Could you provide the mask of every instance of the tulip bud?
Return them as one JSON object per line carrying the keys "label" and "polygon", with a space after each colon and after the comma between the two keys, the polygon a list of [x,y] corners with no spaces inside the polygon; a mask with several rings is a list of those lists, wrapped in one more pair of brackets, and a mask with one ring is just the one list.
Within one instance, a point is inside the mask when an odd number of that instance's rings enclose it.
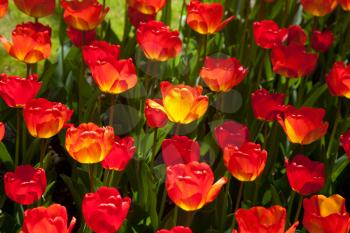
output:
{"label": "tulip bud", "polygon": [[37,18],[43,17],[51,15],[54,11],[55,7],[55,0],[14,0],[14,2],[18,9],[20,10],[29,16]]}

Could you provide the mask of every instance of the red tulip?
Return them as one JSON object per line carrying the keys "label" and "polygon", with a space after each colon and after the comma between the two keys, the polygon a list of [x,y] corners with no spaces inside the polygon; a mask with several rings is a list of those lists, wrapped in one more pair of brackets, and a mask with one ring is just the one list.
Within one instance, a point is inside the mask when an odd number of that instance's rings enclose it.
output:
{"label": "red tulip", "polygon": [[166,166],[170,166],[175,165],[181,163],[185,164],[194,161],[199,161],[200,157],[200,147],[197,141],[192,140],[185,136],[180,136],[176,135],[169,139],[165,139],[162,143],[162,154],[164,162]]}
{"label": "red tulip", "polygon": [[350,11],[350,1],[348,0],[338,0],[338,2],[342,8],[342,9],[346,11]]}
{"label": "red tulip", "polygon": [[321,52],[326,52],[330,47],[335,39],[334,34],[330,31],[325,31],[321,32],[321,31],[314,30],[312,34],[311,41],[311,45],[314,50]]}
{"label": "red tulip", "polygon": [[40,199],[46,188],[47,183],[46,180],[45,170],[41,168],[36,169],[30,165],[20,165],[22,166],[17,166],[15,172],[9,172],[5,173],[4,178],[4,184],[5,194],[12,200],[18,203],[25,205],[29,205]]}
{"label": "red tulip", "polygon": [[122,225],[127,216],[130,206],[132,200],[128,197],[122,197],[117,189],[113,188],[104,187],[100,187],[95,193],[89,193],[85,194],[82,204],[82,210],[84,218],[86,223],[92,231],[99,233],[115,233]]}
{"label": "red tulip", "polygon": [[339,195],[336,194],[329,197],[328,198],[322,195],[315,195],[308,199],[305,198],[303,202],[304,211],[303,224],[304,228],[310,233],[348,233],[350,229],[350,221],[349,214],[346,210],[345,199]]}
{"label": "red tulip", "polygon": [[[263,206],[258,206],[251,208],[247,210],[243,209],[239,209],[236,213],[236,217],[238,224],[240,233],[285,233],[286,214],[286,209],[281,206],[276,205],[269,208],[261,207]],[[287,233],[294,233],[299,222],[294,223],[286,232]]]}
{"label": "red tulip", "polygon": [[55,102],[51,102],[43,98],[38,99],[33,99],[28,102],[24,108],[24,118],[27,128],[29,132],[33,137],[42,138],[49,138],[59,133],[63,127],[71,117],[74,112],[61,103]]}
{"label": "red tulip", "polygon": [[22,231],[19,233],[69,233],[73,230],[76,220],[73,216],[71,220],[68,227],[68,219],[67,212],[65,207],[58,204],[54,204],[47,207],[40,207],[29,209],[24,212],[24,222],[22,227]]}
{"label": "red tulip", "polygon": [[67,30],[67,34],[72,43],[77,47],[81,47],[85,45],[88,45],[94,41],[95,41],[96,35],[96,31],[94,30],[86,31],[82,31],[75,29],[72,27],[68,27]]}
{"label": "red tulip", "polygon": [[212,202],[216,198],[220,191],[223,185],[227,183],[227,178],[223,177],[213,184],[214,180],[214,175],[209,165],[205,163],[201,163],[194,161],[187,164],[178,164],[171,166],[167,166],[166,183],[166,189],[169,197],[175,204],[181,208],[186,211],[192,211],[197,210],[201,208],[206,204]]}
{"label": "red tulip", "polygon": [[261,149],[261,146],[252,142],[248,142],[239,147],[230,145],[225,147],[224,152],[224,163],[227,168],[235,178],[241,181],[254,181],[264,170],[267,158],[267,152]]}
{"label": "red tulip", "polygon": [[253,24],[253,33],[255,41],[257,44],[259,46],[266,49],[270,49],[275,47],[281,45],[283,40],[286,35],[287,31],[286,29],[280,29],[278,25],[272,20],[265,20],[261,21],[255,22]]}
{"label": "red tulip", "polygon": [[181,52],[182,48],[182,43],[179,37],[179,33],[177,30],[173,31],[167,26],[163,22],[157,21],[151,21],[142,24],[138,27],[136,35],[137,41],[140,47],[143,51],[146,57],[151,60],[161,61],[165,61],[171,58],[175,57]]}
{"label": "red tulip", "polygon": [[133,137],[126,137],[122,138],[122,139],[117,136],[115,136],[115,141],[112,148],[110,152],[102,162],[103,169],[104,168],[110,170],[123,171],[127,165],[129,161],[133,156],[135,152],[134,140]]}
{"label": "red tulip", "polygon": [[325,135],[327,131],[328,127],[328,122],[322,122],[325,114],[325,110],[321,108],[302,107],[298,109],[292,106],[288,106],[284,113],[277,116],[277,120],[282,127],[286,134],[290,142],[302,144],[302,145],[309,144],[319,139]]}
{"label": "red tulip", "polygon": [[5,102],[9,107],[23,108],[27,102],[35,97],[39,90],[41,86],[41,82],[38,82],[38,75],[31,75],[27,78],[22,78],[15,76],[8,76],[5,74],[0,74],[0,95]]}
{"label": "red tulip", "polygon": [[287,33],[284,39],[287,43],[288,45],[292,44],[299,45],[305,45],[307,38],[305,31],[298,25],[292,25],[288,27],[287,32]]}
{"label": "red tulip", "polygon": [[0,122],[0,144],[3,139],[4,139],[5,135],[5,129],[6,131],[5,126],[3,122]]}
{"label": "red tulip", "polygon": [[86,0],[82,1],[78,0],[61,0],[61,4],[64,10],[64,14],[63,16],[64,20],[69,26],[82,31],[88,31],[93,30],[103,21],[105,16],[109,12],[109,7],[105,8],[96,0]]}
{"label": "red tulip", "polygon": [[334,10],[337,5],[337,1],[339,0],[301,0],[301,4],[302,4],[304,10],[314,16],[322,16],[326,15],[330,13]]}
{"label": "red tulip", "polygon": [[350,129],[348,129],[345,133],[340,136],[340,140],[341,144],[349,159],[350,159]]}
{"label": "red tulip", "polygon": [[136,9],[132,7],[128,7],[128,17],[131,24],[136,28],[138,28],[141,23],[146,23],[150,21],[152,21],[156,19],[156,14],[144,14]]}
{"label": "red tulip", "polygon": [[[166,114],[162,111],[157,108],[158,105],[163,105],[161,99],[146,99],[146,101],[144,113],[146,118],[146,122],[149,127],[154,128],[161,128],[165,126],[168,122],[168,119]],[[156,103],[157,105],[155,108],[152,103]]]}
{"label": "red tulip", "polygon": [[43,17],[50,15],[54,12],[55,6],[55,0],[14,0],[14,2],[18,9],[25,13],[26,14],[32,17],[38,18]]}
{"label": "red tulip", "polygon": [[290,78],[294,78],[303,77],[309,75],[315,68],[317,63],[318,55],[311,53],[307,53],[304,46],[298,45],[293,43],[287,46],[280,46],[273,48],[271,56],[271,60],[273,67],[273,71],[278,74]]}
{"label": "red tulip", "polygon": [[232,16],[223,21],[222,20],[224,13],[224,8],[221,3],[203,3],[198,0],[192,0],[187,6],[188,15],[186,20],[188,25],[195,31],[201,34],[213,34],[219,31],[224,28],[227,24],[236,17]]}
{"label": "red tulip", "polygon": [[133,8],[139,11],[140,13],[148,15],[152,15],[157,13],[158,12],[165,6],[166,2],[166,0],[128,0],[128,5]]}
{"label": "red tulip", "polygon": [[314,193],[319,192],[323,187],[325,183],[325,176],[326,176],[324,164],[320,162],[316,162],[312,161],[307,157],[303,155],[297,155],[290,161],[286,160],[286,171],[289,183],[292,189],[296,192],[300,194],[305,196]]}
{"label": "red tulip", "polygon": [[218,143],[221,149],[224,150],[224,149],[227,145],[231,145],[239,147],[243,144],[249,141],[249,132],[248,127],[244,125],[236,122],[234,121],[227,121],[221,125],[217,126],[214,131],[215,131],[215,136]]}
{"label": "red tulip", "polygon": [[336,62],[326,77],[326,81],[329,89],[332,95],[337,96],[343,96],[347,98],[350,98],[350,66],[345,64],[344,62]]}
{"label": "red tulip", "polygon": [[156,233],[192,233],[192,230],[190,228],[181,226],[177,226],[173,227],[171,230],[167,230],[163,229],[157,231]]}
{"label": "red tulip", "polygon": [[93,77],[97,85],[102,92],[113,94],[119,94],[124,92],[132,88],[136,85],[137,81],[136,70],[131,58],[124,60],[118,60],[119,52],[119,45],[113,45],[108,43],[104,41],[95,41],[87,46],[83,46],[83,56],[85,61],[89,67],[91,71]]}
{"label": "red tulip", "polygon": [[268,121],[272,121],[276,120],[276,116],[284,111],[286,107],[284,104],[285,94],[281,93],[273,94],[269,93],[266,89],[259,89],[251,94],[251,103],[255,117],[260,120]]}
{"label": "red tulip", "polygon": [[42,60],[46,59],[50,56],[51,48],[51,28],[43,25],[39,23],[34,23],[30,22],[28,23],[18,24],[12,33],[12,42],[8,41],[4,36],[0,36],[0,41],[7,52],[10,55],[15,58],[26,63],[36,63]]}
{"label": "red tulip", "polygon": [[200,72],[200,76],[206,84],[212,91],[219,92],[226,92],[230,91],[233,87],[237,86],[246,76],[248,74],[248,70],[243,66],[240,63],[236,58],[227,58],[229,59],[221,58],[216,58],[206,57],[205,63]]}
{"label": "red tulip", "polygon": [[7,14],[8,10],[8,0],[0,0],[0,19],[2,18]]}

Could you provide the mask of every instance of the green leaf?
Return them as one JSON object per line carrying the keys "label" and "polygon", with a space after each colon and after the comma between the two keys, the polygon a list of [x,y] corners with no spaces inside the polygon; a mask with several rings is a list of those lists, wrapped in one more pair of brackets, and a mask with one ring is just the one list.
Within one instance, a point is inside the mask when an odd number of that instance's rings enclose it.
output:
{"label": "green leaf", "polygon": [[3,143],[0,143],[0,159],[1,163],[3,163],[7,169],[12,170],[14,169],[14,163],[12,158],[8,152],[7,149]]}
{"label": "green leaf", "polygon": [[343,155],[335,161],[335,163],[333,167],[331,178],[333,182],[334,182],[346,167],[349,163],[350,162],[347,155]]}

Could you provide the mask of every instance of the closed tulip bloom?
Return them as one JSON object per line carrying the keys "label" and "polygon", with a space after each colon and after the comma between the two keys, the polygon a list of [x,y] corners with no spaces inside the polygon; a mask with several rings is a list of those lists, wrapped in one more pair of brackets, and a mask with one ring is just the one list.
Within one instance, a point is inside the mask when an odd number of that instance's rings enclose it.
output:
{"label": "closed tulip bloom", "polygon": [[148,59],[163,62],[175,57],[181,52],[182,48],[182,42],[179,36],[179,32],[176,30],[173,31],[167,26],[162,22],[158,21],[151,21],[141,24],[138,28],[136,34],[136,38],[139,45]]}
{"label": "closed tulip bloom", "polygon": [[22,166],[17,166],[15,172],[9,172],[5,173],[4,178],[4,185],[5,193],[7,197],[16,202],[20,204],[27,205],[33,204],[36,201],[40,199],[42,195],[45,191],[47,183],[46,180],[45,170],[41,168],[35,168],[30,165],[20,165]]}
{"label": "closed tulip bloom", "polygon": [[286,171],[289,183],[292,189],[296,192],[304,196],[319,192],[323,187],[325,183],[325,175],[326,177],[325,169],[325,165],[320,162],[316,162],[312,161],[307,157],[303,155],[297,155],[290,161],[286,161]]}
{"label": "closed tulip bloom", "polygon": [[0,19],[2,18],[7,14],[8,10],[8,0],[0,0]]}
{"label": "closed tulip bloom", "polygon": [[307,53],[305,47],[300,45],[294,44],[286,46],[280,46],[273,48],[271,55],[271,60],[273,67],[273,71],[278,74],[290,78],[294,78],[303,77],[309,75],[315,68],[317,63],[318,57],[316,54],[311,53]]}
{"label": "closed tulip bloom", "polygon": [[314,30],[312,34],[311,41],[311,45],[314,50],[321,52],[326,52],[330,47],[335,39],[334,34],[330,31],[325,31],[321,32],[321,31]]}
{"label": "closed tulip bloom", "polygon": [[67,130],[66,135],[65,146],[70,156],[74,159],[81,163],[88,163],[88,164],[101,162],[110,152],[113,146],[114,140],[114,130],[111,126],[103,127],[99,127],[93,123],[82,123],[76,128],[72,126]]}
{"label": "closed tulip bloom", "polygon": [[131,24],[136,28],[138,28],[141,23],[146,23],[148,22],[156,19],[156,14],[144,14],[136,9],[132,7],[128,7],[128,17]]}
{"label": "closed tulip bloom", "polygon": [[248,142],[239,147],[234,146],[230,145],[226,146],[224,150],[224,163],[227,168],[233,176],[237,179],[241,181],[254,181],[264,170],[267,158],[267,152],[261,149],[261,146],[252,142]]}
{"label": "closed tulip bloom", "polygon": [[[240,208],[236,213],[236,218],[238,223],[239,229],[239,233],[285,233],[286,214],[286,209],[279,205],[275,205],[267,208],[260,206],[253,207],[247,210]],[[298,224],[297,222],[291,226],[286,232],[287,233],[294,233]]]}
{"label": "closed tulip bloom", "polygon": [[[160,105],[163,105],[161,99],[146,99],[145,107],[144,112],[146,119],[146,123],[149,127],[154,128],[161,128],[165,126],[168,122],[168,118],[167,116],[162,110],[158,109],[159,104]],[[154,108],[153,103],[156,103],[156,105]]]}
{"label": "closed tulip bloom", "polygon": [[178,164],[171,166],[167,166],[166,181],[166,189],[169,197],[177,206],[186,211],[192,211],[197,210],[201,208],[206,204],[212,202],[216,198],[220,191],[223,185],[227,183],[227,178],[223,177],[213,184],[214,180],[214,175],[209,165],[205,163],[201,163],[194,161],[187,164]]}
{"label": "closed tulip bloom", "polygon": [[61,0],[61,4],[64,10],[63,18],[66,24],[78,30],[85,31],[89,31],[95,29],[104,19],[110,8],[104,8],[104,6],[100,4],[97,0],[82,0],[84,1],[77,0],[73,0],[69,1],[65,0]]}
{"label": "closed tulip bloom", "polygon": [[229,59],[221,58],[216,58],[206,57],[205,63],[200,72],[200,76],[202,79],[210,89],[211,91],[218,92],[226,92],[230,91],[233,87],[237,86],[246,76],[248,74],[248,70],[243,66],[240,63],[236,58],[227,58]]}
{"label": "closed tulip bloom", "polygon": [[106,42],[102,41],[95,41],[87,46],[83,46],[83,56],[85,61],[91,70],[92,76],[99,89],[103,92],[113,94],[119,94],[124,92],[132,88],[136,85],[137,81],[136,70],[134,65],[132,59],[118,60],[119,52],[119,45],[112,45]]}
{"label": "closed tulip bloom", "polygon": [[0,36],[0,42],[9,55],[23,62],[30,64],[36,63],[49,57],[51,52],[51,28],[38,23],[27,22],[29,23],[18,24],[12,33],[12,42],[8,41],[4,36]]}
{"label": "closed tulip bloom", "polygon": [[324,16],[330,13],[336,8],[338,0],[301,0],[301,4],[302,4],[304,10],[308,13],[314,16]]}
{"label": "closed tulip bloom", "polygon": [[251,103],[255,117],[260,120],[267,121],[272,121],[276,120],[276,116],[279,114],[283,113],[286,107],[284,104],[285,96],[285,94],[281,93],[277,93],[275,94],[269,93],[269,91],[265,89],[259,89],[251,94]]}
{"label": "closed tulip bloom", "polygon": [[288,106],[288,107],[283,114],[277,116],[277,120],[282,127],[286,134],[290,142],[304,145],[309,144],[319,139],[325,135],[327,131],[328,127],[328,122],[324,122],[323,119],[325,114],[325,110],[321,108],[303,107],[298,109],[292,106]]}
{"label": "closed tulip bloom", "polygon": [[350,99],[350,66],[345,64],[344,62],[336,62],[326,77],[326,80],[329,90],[333,96],[342,96],[347,98]]}
{"label": "closed tulip bloom", "polygon": [[88,45],[94,41],[95,41],[96,37],[96,30],[85,31],[81,31],[73,28],[72,27],[68,27],[67,30],[67,34],[73,45],[77,47],[81,47],[85,45]]}
{"label": "closed tulip bloom", "polygon": [[299,45],[305,45],[307,40],[307,37],[305,32],[302,27],[301,27],[298,25],[292,25],[288,27],[286,36],[285,36],[284,40],[288,45],[292,44]]}
{"label": "closed tulip bloom", "polygon": [[171,229],[169,230],[162,229],[157,231],[156,233],[192,233],[192,230],[190,228],[181,226],[176,226]]}
{"label": "closed tulip bloom", "polygon": [[150,15],[155,14],[161,10],[165,5],[167,1],[165,0],[128,0],[128,5],[143,14]]}
{"label": "closed tulip bloom", "polygon": [[0,144],[3,139],[4,139],[5,135],[5,126],[3,122],[0,122]]}
{"label": "closed tulip bloom", "polygon": [[58,102],[51,102],[43,98],[33,99],[28,102],[24,108],[24,118],[27,128],[29,132],[33,137],[42,138],[49,138],[57,134],[70,119],[73,113],[68,107]]}
{"label": "closed tulip bloom", "polygon": [[205,35],[209,34],[213,34],[219,31],[224,28],[227,24],[236,17],[232,16],[222,21],[224,14],[224,8],[221,3],[203,3],[198,0],[191,0],[189,4],[187,5],[187,9],[188,13],[186,21],[190,28],[199,33]]}
{"label": "closed tulip bloom", "polygon": [[128,137],[120,138],[117,136],[115,136],[115,140],[112,148],[110,152],[102,162],[102,167],[109,170],[123,171],[126,167],[129,161],[133,156],[135,152],[134,140],[133,137]]}
{"label": "closed tulip bloom", "polygon": [[214,130],[216,139],[221,149],[224,150],[224,149],[227,145],[231,145],[239,147],[243,144],[249,141],[249,130],[246,125],[244,125],[234,121],[226,121],[221,125],[217,126]]}
{"label": "closed tulip bloom", "polygon": [[156,102],[151,100],[151,105],[156,108],[164,112],[167,116],[169,120],[175,123],[188,124],[198,119],[203,116],[206,111],[208,107],[208,97],[202,95],[202,87],[200,86],[193,87],[181,84],[175,86],[169,82],[163,80],[160,84],[162,95],[162,105]]}
{"label": "closed tulip bloom", "polygon": [[346,11],[350,11],[350,0],[338,0],[338,2],[342,8],[342,9]]}
{"label": "closed tulip bloom", "polygon": [[308,199],[304,198],[303,205],[304,211],[303,224],[304,228],[310,233],[348,233],[350,229],[350,222],[349,213],[346,211],[345,200],[342,196],[336,194],[329,197],[328,198],[322,195],[315,195]]}
{"label": "closed tulip bloom", "polygon": [[47,207],[42,206],[35,208],[26,210],[24,213],[24,220],[21,233],[71,233],[73,229],[76,222],[75,216],[74,218],[73,216],[68,226],[68,217],[67,212],[65,207],[58,204],[53,204]]}
{"label": "closed tulip bloom", "polygon": [[89,193],[85,194],[82,204],[82,210],[85,221],[89,228],[93,231],[97,233],[115,233],[122,225],[127,216],[131,203],[131,199],[127,197],[122,198],[119,192],[116,188],[109,188],[103,186],[98,189],[96,193]]}
{"label": "closed tulip bloom", "polygon": [[200,147],[197,141],[192,140],[185,136],[180,136],[176,135],[169,139],[165,139],[162,143],[162,154],[164,162],[167,166],[175,165],[181,163],[185,164],[194,161],[199,161],[200,157]]}
{"label": "closed tulip bloom", "polygon": [[341,144],[349,159],[350,159],[350,129],[348,129],[345,133],[340,136],[340,140]]}
{"label": "closed tulip bloom", "polygon": [[272,20],[261,20],[263,21],[258,21],[253,23],[253,33],[256,44],[261,47],[265,49],[270,49],[275,47],[281,45],[283,40],[286,35],[287,31],[286,29],[280,29],[276,22]]}
{"label": "closed tulip bloom", "polygon": [[8,76],[5,74],[0,74],[0,95],[5,102],[9,107],[23,108],[27,102],[35,97],[39,90],[42,84],[38,80],[38,75],[31,75],[27,78],[23,78],[15,76]]}
{"label": "closed tulip bloom", "polygon": [[14,0],[14,2],[18,9],[28,15],[32,17],[38,18],[43,17],[50,15],[54,12],[55,6],[55,0]]}

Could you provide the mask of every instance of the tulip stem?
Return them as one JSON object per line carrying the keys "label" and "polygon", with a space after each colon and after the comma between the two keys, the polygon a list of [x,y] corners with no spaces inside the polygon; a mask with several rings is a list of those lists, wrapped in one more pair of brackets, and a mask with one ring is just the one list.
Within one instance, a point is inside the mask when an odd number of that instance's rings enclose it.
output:
{"label": "tulip stem", "polygon": [[[240,206],[242,195],[243,194],[244,182],[240,182],[240,186],[236,201],[234,212],[235,213],[236,213]],[[232,224],[232,230],[235,226],[236,222],[236,217],[235,217]]]}
{"label": "tulip stem", "polygon": [[207,35],[203,35],[203,56],[202,61],[203,63],[207,54],[207,44],[208,36]]}
{"label": "tulip stem", "polygon": [[178,29],[179,33],[181,33],[182,25],[182,17],[186,3],[186,0],[183,0],[182,2],[181,11],[179,19],[179,24]]}
{"label": "tulip stem", "polygon": [[153,141],[152,154],[151,161],[150,166],[151,164],[151,168],[153,168],[154,161],[156,156],[157,142],[157,138],[158,130],[156,127],[154,130]]}
{"label": "tulip stem", "polygon": [[28,79],[29,74],[30,76],[31,70],[31,64],[28,64],[27,62],[26,67],[26,76]]}
{"label": "tulip stem", "polygon": [[328,145],[326,153],[326,158],[329,159],[332,151],[332,147],[336,132],[340,118],[341,106],[341,100],[338,98],[337,97],[338,105],[337,110],[334,123],[331,134]]}
{"label": "tulip stem", "polygon": [[90,191],[93,192],[94,192],[95,188],[94,187],[94,164],[90,164],[89,166],[89,170],[90,186]]}
{"label": "tulip stem", "polygon": [[292,209],[295,196],[295,192],[293,191],[292,191],[289,199],[288,202],[287,214],[286,219],[286,228],[288,228],[290,224],[290,220],[291,212]]}
{"label": "tulip stem", "polygon": [[17,113],[17,120],[16,137],[16,141],[15,158],[15,167],[17,167],[19,163],[20,144],[20,140],[21,124],[21,109],[18,108],[16,109]]}
{"label": "tulip stem", "polygon": [[158,218],[159,216],[159,222],[161,222],[162,217],[164,213],[165,205],[167,194],[166,187],[164,186],[162,197],[161,202],[159,213]]}
{"label": "tulip stem", "polygon": [[106,170],[107,174],[106,180],[105,183],[106,186],[110,186],[111,179],[113,172],[113,170]]}
{"label": "tulip stem", "polygon": [[114,119],[115,103],[116,100],[115,95],[112,94],[110,97],[110,106],[111,104],[109,111],[110,109],[109,114],[109,125],[112,126],[113,126]]}
{"label": "tulip stem", "polygon": [[44,158],[46,153],[47,147],[49,143],[49,140],[47,139],[41,139],[40,146],[40,168],[44,168]]}
{"label": "tulip stem", "polygon": [[175,205],[173,213],[173,226],[175,227],[177,225],[178,211],[178,207],[179,206]]}
{"label": "tulip stem", "polygon": [[300,195],[299,200],[297,210],[294,220],[294,222],[298,221],[300,215],[303,202],[303,197],[301,196]]}

